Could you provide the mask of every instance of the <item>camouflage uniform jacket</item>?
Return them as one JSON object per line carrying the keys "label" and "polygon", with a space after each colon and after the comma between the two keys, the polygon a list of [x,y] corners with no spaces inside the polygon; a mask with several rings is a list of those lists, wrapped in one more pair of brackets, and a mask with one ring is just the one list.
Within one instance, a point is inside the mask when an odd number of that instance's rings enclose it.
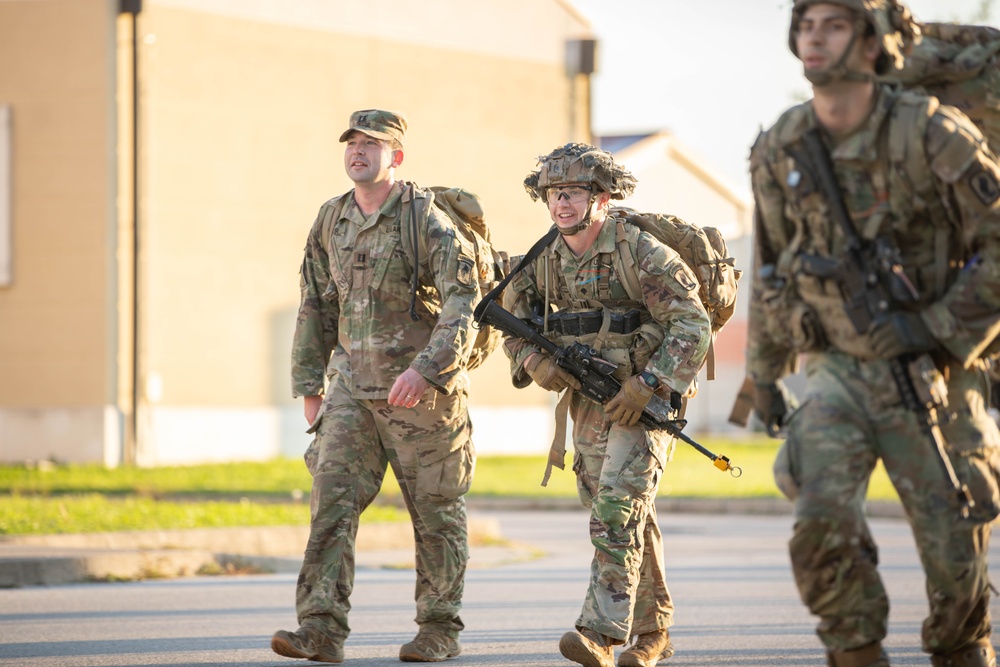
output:
{"label": "camouflage uniform jacket", "polygon": [[416,370],[437,390],[448,394],[469,384],[465,368],[472,346],[472,311],[479,297],[473,250],[448,216],[431,207],[423,206],[430,213],[416,218],[421,268],[415,322],[410,315],[412,267],[411,197],[429,197],[427,192],[408,183],[397,183],[379,211],[367,220],[355,203],[352,191],[328,201],[320,209],[307,240],[300,278],[301,298],[292,350],[292,391],[295,396],[323,394],[325,374],[343,373],[349,379],[354,399],[386,399],[394,380],[409,367]]}
{"label": "camouflage uniform jacket", "polygon": [[[956,109],[937,105],[937,100],[913,93],[901,93],[881,85],[872,112],[861,128],[829,149],[845,206],[859,235],[864,239],[887,238],[898,248],[902,268],[919,295],[915,302],[904,307],[919,313],[936,339],[965,368],[978,358],[1000,330],[1000,169],[975,126]],[[751,153],[751,176],[756,205],[754,241],[755,267],[748,337],[747,374],[758,383],[768,383],[794,370],[797,352],[836,349],[865,360],[873,357],[867,334],[858,334],[847,317],[838,287],[830,280],[801,271],[801,252],[836,261],[845,255],[845,234],[829,214],[828,204],[809,168],[795,156],[803,154],[802,135],[818,123],[809,102],[789,109],[771,129],[761,134]],[[766,280],[758,270],[765,265],[776,266],[776,280]]]}
{"label": "camouflage uniform jacket", "polygon": [[[635,253],[644,302],[629,301],[625,285],[612,270],[610,257],[616,252],[617,224],[608,219],[592,247],[577,258],[560,236],[540,256],[513,279],[504,294],[504,305],[518,318],[529,318],[535,308],[545,303],[546,295],[564,294],[581,309],[603,305],[615,312],[635,307],[642,312],[644,322],[638,331],[627,336],[613,337],[599,349],[602,357],[619,364],[618,380],[647,369],[654,374],[665,388],[684,394],[693,384],[707,352],[711,337],[710,321],[698,295],[698,284],[694,273],[675,251],[629,223],[623,223]],[[520,339],[510,338],[505,341],[506,351],[511,360],[513,383],[520,388],[532,382],[523,371],[523,361],[538,348]],[[609,290],[608,299],[600,299],[598,287],[603,272]],[[567,338],[594,344],[597,334]],[[557,344],[566,345],[569,341],[547,333]],[[546,290],[545,273],[552,277],[552,285]]]}

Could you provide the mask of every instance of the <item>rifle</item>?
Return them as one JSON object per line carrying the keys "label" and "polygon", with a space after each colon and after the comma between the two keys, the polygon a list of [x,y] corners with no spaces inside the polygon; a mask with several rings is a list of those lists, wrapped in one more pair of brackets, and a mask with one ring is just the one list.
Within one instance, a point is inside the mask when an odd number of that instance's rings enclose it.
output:
{"label": "rifle", "polygon": [[[844,300],[846,313],[858,334],[867,334],[876,319],[888,315],[897,304],[915,302],[919,295],[903,271],[898,251],[883,237],[867,243],[860,238],[846,209],[829,154],[816,127],[804,133],[803,140],[809,160],[803,163],[812,165],[820,188],[826,199],[833,219],[841,227],[847,242],[845,258],[839,261],[800,253],[800,265],[804,273],[832,280],[838,285]],[[946,388],[929,355],[904,354],[889,360],[890,370],[904,406],[916,415],[921,430],[931,442],[942,470],[959,503],[961,517],[967,518],[975,504],[967,485],[959,481],[947,453],[941,425],[946,422]],[[914,375],[921,380],[919,386],[914,380]]]}
{"label": "rifle", "polygon": [[[581,385],[580,393],[603,406],[619,392],[621,384],[611,375],[618,365],[599,357],[593,348],[578,342],[564,348],[559,346],[543,336],[531,326],[513,315],[487,296],[476,307],[474,316],[478,325],[489,324],[507,334],[528,341],[554,357],[557,364],[580,381]],[[716,455],[681,431],[686,421],[671,419],[674,411],[668,402],[654,394],[640,417],[640,422],[649,429],[666,431],[691,446],[713,461],[714,466],[723,471],[730,471],[732,476],[739,477],[742,473],[741,468],[732,466],[728,457]]]}

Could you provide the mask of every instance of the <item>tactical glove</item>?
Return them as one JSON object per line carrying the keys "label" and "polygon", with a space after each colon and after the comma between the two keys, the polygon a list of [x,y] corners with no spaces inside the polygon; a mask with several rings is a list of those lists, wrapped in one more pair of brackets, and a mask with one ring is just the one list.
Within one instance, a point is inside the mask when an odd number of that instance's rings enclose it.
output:
{"label": "tactical glove", "polygon": [[785,418],[790,408],[795,406],[795,402],[779,380],[773,383],[755,384],[754,401],[754,410],[759,419],[763,422],[768,434],[772,437],[778,437],[784,424]]}
{"label": "tactical glove", "polygon": [[932,350],[938,345],[919,313],[903,312],[895,312],[874,322],[869,335],[874,353],[881,359],[891,359],[907,353],[918,354]]}
{"label": "tactical glove", "polygon": [[546,390],[560,392],[569,387],[580,389],[581,385],[578,379],[565,370],[559,367],[553,358],[536,352],[523,367],[525,371],[537,385]]}
{"label": "tactical glove", "polygon": [[637,423],[643,411],[652,397],[654,390],[638,375],[633,375],[626,380],[617,394],[605,405],[609,418],[623,426],[631,426]]}

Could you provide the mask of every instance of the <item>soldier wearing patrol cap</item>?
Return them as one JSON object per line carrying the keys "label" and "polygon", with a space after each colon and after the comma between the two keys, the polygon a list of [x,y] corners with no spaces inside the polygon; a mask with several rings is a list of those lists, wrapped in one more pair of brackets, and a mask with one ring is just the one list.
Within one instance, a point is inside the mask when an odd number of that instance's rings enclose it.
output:
{"label": "soldier wearing patrol cap", "polygon": [[[314,439],[304,457],[312,478],[310,535],[295,595],[299,630],[275,632],[271,645],[276,654],[337,664],[343,660],[354,574],[354,554],[359,515],[376,498],[388,465],[392,465],[415,530],[418,635],[399,650],[401,661],[436,662],[460,655],[460,611],[468,553],[465,495],[476,463],[467,408],[468,375],[465,368],[475,336],[470,336],[473,307],[480,297],[473,249],[449,217],[430,205],[431,192],[393,177],[402,160],[406,120],[397,112],[373,109],[354,112],[340,141],[345,143],[345,169],[355,188],[323,204],[308,236],[300,275],[301,301],[292,348],[292,394],[304,397],[305,416]],[[419,248],[419,288],[411,291],[413,272],[409,251]]]}
{"label": "soldier wearing patrol cap", "polygon": [[[746,370],[756,386],[755,411],[771,433],[788,437],[775,467],[777,483],[795,502],[795,523],[789,547],[796,582],[805,605],[820,619],[817,630],[832,666],[882,667],[890,663],[881,641],[886,637],[889,602],[877,569],[877,549],[866,523],[864,505],[869,476],[881,459],[903,503],[927,578],[929,614],[922,627],[922,647],[936,667],[993,667],[987,553],[992,521],[999,511],[1000,433],[986,411],[988,395],[983,358],[1000,329],[1000,167],[973,124],[957,110],[920,94],[898,91],[878,79],[901,65],[905,51],[921,32],[907,8],[894,0],[795,0],[788,41],[813,88],[814,98],[787,111],[753,146],[750,168],[756,204],[754,277]],[[940,451],[929,436],[936,427],[920,420],[933,413],[907,409],[908,385],[926,394],[939,419]],[[780,380],[801,362],[805,364],[806,389],[799,408],[793,410]],[[879,259],[862,274],[879,277],[850,292],[845,274],[858,256]],[[958,487],[967,488],[973,506],[955,497]],[[889,298],[858,301],[868,289]]]}
{"label": "soldier wearing patrol cap", "polygon": [[[610,201],[625,199],[635,188],[635,179],[604,150],[578,143],[563,146],[538,159],[540,167],[526,177],[525,186],[533,200],[543,200],[559,234],[553,242],[512,280],[504,295],[505,307],[517,317],[539,320],[544,334],[562,347],[578,341],[592,345],[603,358],[618,365],[615,376],[623,384],[620,393],[603,406],[576,392],[580,382],[557,365],[553,358],[526,341],[510,338],[506,342],[514,386],[523,387],[533,382],[546,390],[564,393],[557,409],[557,434],[549,460],[560,466],[565,449],[565,414],[573,416],[574,469],[580,498],[591,511],[590,532],[595,551],[587,595],[575,630],[564,634],[558,647],[566,658],[591,667],[615,667],[614,646],[635,639],[617,660],[621,667],[649,667],[674,653],[668,629],[673,623],[673,604],[664,578],[662,538],[656,520],[654,501],[671,442],[665,431],[649,431],[637,421],[653,394],[687,396],[708,350],[711,331],[708,316],[698,296],[698,280],[676,252],[636,226],[608,216]],[[617,253],[626,251],[635,262],[642,295],[630,297]]]}

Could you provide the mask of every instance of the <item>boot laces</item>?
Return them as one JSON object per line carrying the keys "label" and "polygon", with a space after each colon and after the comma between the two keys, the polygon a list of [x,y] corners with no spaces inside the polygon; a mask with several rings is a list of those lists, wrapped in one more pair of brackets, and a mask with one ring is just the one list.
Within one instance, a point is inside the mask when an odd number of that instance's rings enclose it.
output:
{"label": "boot laces", "polygon": [[656,631],[648,633],[633,636],[631,646],[634,649],[654,649],[660,646],[663,642],[663,631]]}

